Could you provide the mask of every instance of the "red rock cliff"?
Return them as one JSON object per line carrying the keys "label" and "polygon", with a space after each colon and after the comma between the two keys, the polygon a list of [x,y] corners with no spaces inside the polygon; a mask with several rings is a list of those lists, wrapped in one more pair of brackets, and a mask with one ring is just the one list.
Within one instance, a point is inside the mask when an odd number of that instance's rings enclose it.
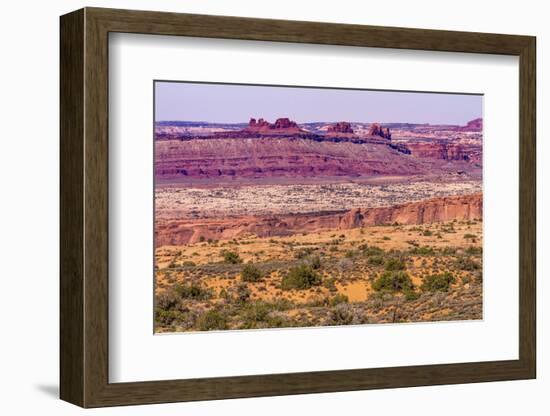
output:
{"label": "red rock cliff", "polygon": [[239,236],[253,234],[260,237],[283,236],[306,232],[314,232],[331,229],[349,229],[367,226],[398,223],[407,225],[449,221],[454,220],[471,220],[482,217],[482,193],[476,194],[444,197],[388,207],[366,208],[357,208],[342,212],[322,213],[257,217],[247,217],[235,219],[170,221],[156,222],[156,246],[160,247],[164,245],[180,245],[198,242],[201,238],[218,240],[231,239]]}

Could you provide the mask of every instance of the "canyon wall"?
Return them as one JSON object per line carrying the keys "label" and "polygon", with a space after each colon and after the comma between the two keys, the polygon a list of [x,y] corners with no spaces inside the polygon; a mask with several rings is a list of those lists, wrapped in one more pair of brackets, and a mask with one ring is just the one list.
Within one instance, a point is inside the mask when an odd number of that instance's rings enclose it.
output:
{"label": "canyon wall", "polygon": [[157,221],[155,227],[156,248],[165,245],[180,245],[198,242],[202,239],[223,240],[249,235],[255,235],[260,237],[283,236],[307,232],[315,232],[332,229],[338,230],[395,223],[404,224],[418,224],[458,220],[471,220],[482,217],[482,193],[476,194],[445,197],[387,207],[365,208],[355,208],[347,211],[269,216],[256,216],[233,218],[211,219],[173,220]]}

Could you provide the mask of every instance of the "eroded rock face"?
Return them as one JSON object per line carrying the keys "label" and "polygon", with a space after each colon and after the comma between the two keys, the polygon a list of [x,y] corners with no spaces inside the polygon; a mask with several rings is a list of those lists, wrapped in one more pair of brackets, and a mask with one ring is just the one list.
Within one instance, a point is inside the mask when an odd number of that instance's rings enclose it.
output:
{"label": "eroded rock face", "polygon": [[404,158],[403,154],[395,151],[385,144],[356,144],[348,142],[329,142],[277,136],[273,137],[256,137],[252,139],[200,139],[183,142],[177,141],[156,141],[155,175],[159,179],[188,178],[186,179],[291,177],[351,176],[372,175],[411,175],[437,171],[439,166],[428,167],[410,158]]}
{"label": "eroded rock face", "polygon": [[462,161],[469,161],[469,154],[463,146],[459,144],[439,142],[430,141],[432,142],[419,142],[407,143],[406,146],[414,157],[438,159],[442,160],[453,161],[461,160]]}
{"label": "eroded rock face", "polygon": [[482,218],[482,193],[436,198],[412,203],[396,205],[389,207],[363,208],[356,208],[346,211],[326,213],[314,213],[290,215],[260,216],[243,217],[236,219],[202,220],[179,220],[158,221],[155,227],[156,247],[167,245],[180,245],[198,242],[202,239],[224,240],[252,234],[259,237],[286,236],[306,232],[315,232],[331,229],[350,229],[367,226],[398,223],[407,225],[449,221],[454,220],[470,220]]}
{"label": "eroded rock face", "polygon": [[378,123],[372,123],[370,127],[368,133],[369,135],[374,136],[379,136],[386,139],[391,140],[391,133],[389,128],[385,128],[381,127]]}
{"label": "eroded rock face", "polygon": [[483,120],[482,118],[478,118],[468,122],[466,125],[459,128],[459,131],[464,131],[481,132],[483,129]]}
{"label": "eroded rock face", "polygon": [[330,125],[327,130],[327,133],[341,133],[351,134],[355,133],[349,122],[337,122],[337,123]]}
{"label": "eroded rock face", "polygon": [[267,132],[271,133],[275,130],[283,130],[286,132],[300,132],[302,131],[296,123],[288,118],[278,118],[274,123],[270,123],[262,118],[258,118],[257,122],[255,118],[251,118],[248,126],[244,131],[251,132]]}

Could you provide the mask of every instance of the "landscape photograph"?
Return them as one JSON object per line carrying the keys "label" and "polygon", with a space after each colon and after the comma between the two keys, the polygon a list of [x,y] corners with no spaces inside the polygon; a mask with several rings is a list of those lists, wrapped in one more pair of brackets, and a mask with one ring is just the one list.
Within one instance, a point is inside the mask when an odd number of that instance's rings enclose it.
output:
{"label": "landscape photograph", "polygon": [[483,319],[483,206],[482,181],[483,159],[483,95],[475,94],[164,81],[154,81],[154,267],[155,333],[165,333],[477,320]]}

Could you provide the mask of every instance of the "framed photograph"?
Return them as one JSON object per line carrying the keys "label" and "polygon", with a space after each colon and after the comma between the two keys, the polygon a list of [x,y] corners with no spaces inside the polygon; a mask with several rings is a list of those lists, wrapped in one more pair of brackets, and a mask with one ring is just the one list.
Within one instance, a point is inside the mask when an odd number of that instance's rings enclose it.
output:
{"label": "framed photograph", "polygon": [[535,113],[535,37],[90,8],[61,16],[61,320],[61,399],[85,407],[92,407],[526,379],[536,377],[535,288]]}

